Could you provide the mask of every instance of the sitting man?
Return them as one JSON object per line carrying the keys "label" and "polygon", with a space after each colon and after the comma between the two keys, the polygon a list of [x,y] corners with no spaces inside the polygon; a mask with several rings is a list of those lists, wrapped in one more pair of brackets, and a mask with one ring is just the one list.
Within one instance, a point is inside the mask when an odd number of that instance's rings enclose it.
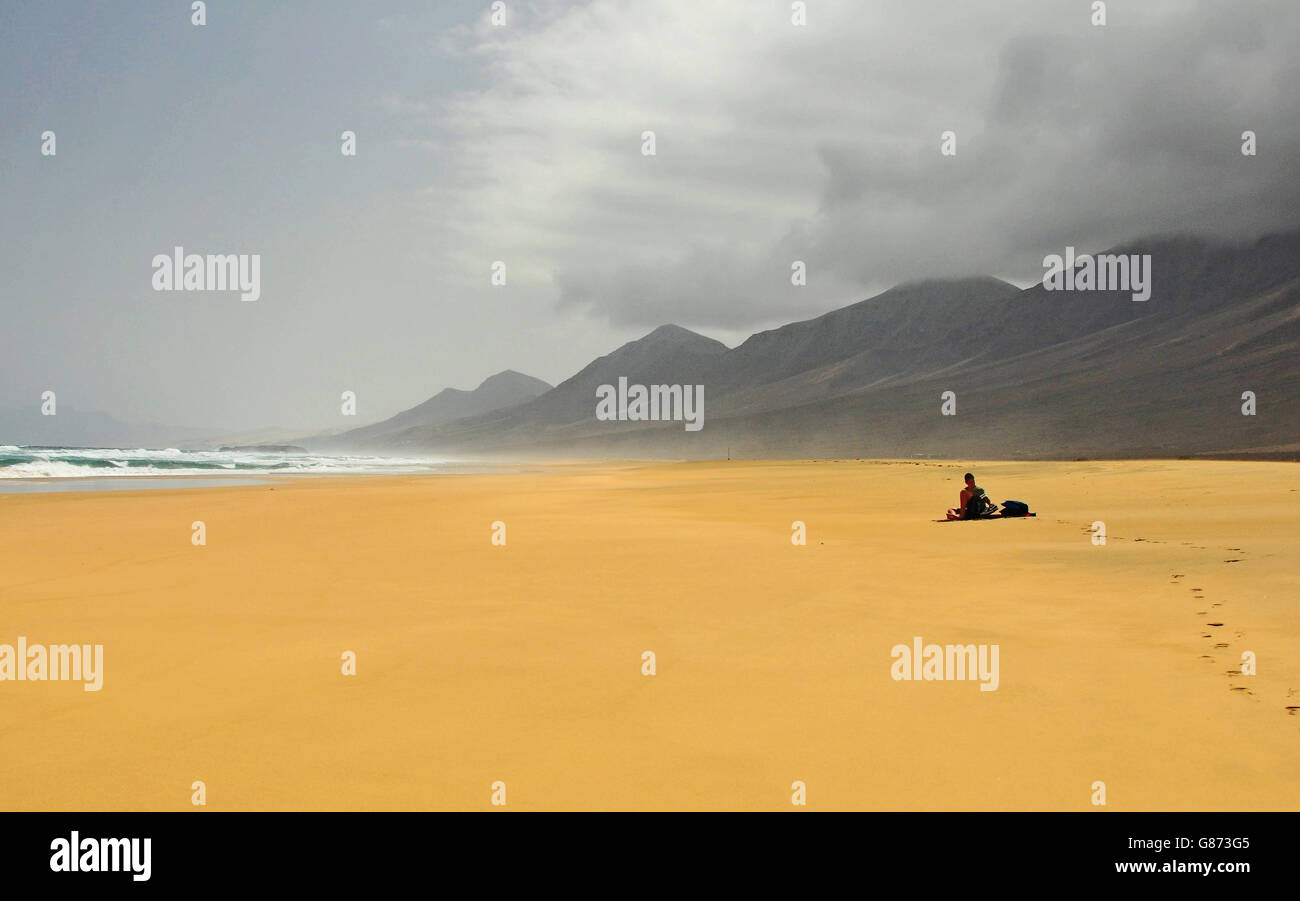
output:
{"label": "sitting man", "polygon": [[968,472],[964,476],[965,486],[960,493],[958,507],[949,509],[947,513],[947,520],[975,519],[983,517],[997,507],[988,498],[984,490],[976,485],[973,474]]}

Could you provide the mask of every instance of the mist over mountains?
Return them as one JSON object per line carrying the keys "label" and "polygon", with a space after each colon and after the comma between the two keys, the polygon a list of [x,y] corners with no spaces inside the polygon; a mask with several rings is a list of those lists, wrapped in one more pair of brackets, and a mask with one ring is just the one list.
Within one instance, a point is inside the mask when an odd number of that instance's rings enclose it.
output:
{"label": "mist over mountains", "polygon": [[209,431],[163,424],[125,422],[101,411],[80,409],[70,404],[57,404],[54,415],[42,415],[40,397],[27,408],[0,408],[0,445],[83,447],[159,448],[185,446],[204,443]]}
{"label": "mist over mountains", "polygon": [[[316,445],[386,453],[434,452],[463,456],[705,457],[908,456],[1025,458],[1215,455],[1295,456],[1300,450],[1300,357],[1300,231],[1235,246],[1184,235],[1133,242],[1108,252],[1151,255],[1152,294],[1146,302],[1134,302],[1130,291],[1047,291],[1039,284],[1024,290],[990,277],[911,283],[818,317],[756,334],[734,349],[673,324],[663,326],[595,361],[555,387],[527,399],[502,392],[496,406],[452,417],[453,405],[429,402],[390,420],[333,437]],[[685,432],[679,422],[605,422],[595,418],[596,389],[621,377],[634,384],[704,384],[706,420],[700,432]],[[941,394],[955,393],[956,415],[941,415]],[[1243,392],[1254,392],[1258,414],[1242,415]]]}
{"label": "mist over mountains", "polygon": [[541,396],[552,388],[548,382],[510,370],[490,376],[472,391],[448,388],[420,404],[378,423],[328,436],[298,439],[316,450],[352,449],[383,446],[392,434],[417,428],[434,426],[517,405]]}
{"label": "mist over mountains", "polygon": [[[910,283],[819,316],[754,334],[735,348],[676,325],[665,325],[596,359],[557,386],[509,369],[468,390],[450,388],[382,422],[307,437],[264,429],[240,437],[252,441],[304,445],[312,451],[465,458],[618,457],[631,458],[836,457],[1054,458],[1225,455],[1297,459],[1300,451],[1300,230],[1236,246],[1191,236],[1168,236],[1129,243],[1107,252],[1151,255],[1151,297],[1134,303],[1131,291],[1047,291],[1040,283],[1024,290],[989,276]],[[38,409],[0,411],[0,444],[199,448],[239,442],[211,431],[123,423],[109,415],[60,406],[58,416],[41,416]],[[704,385],[703,428],[686,431],[680,421],[601,421],[596,417],[597,390],[623,379],[632,385]],[[945,391],[955,395],[955,416],[940,412]],[[1252,392],[1256,415],[1243,415],[1244,393]]]}

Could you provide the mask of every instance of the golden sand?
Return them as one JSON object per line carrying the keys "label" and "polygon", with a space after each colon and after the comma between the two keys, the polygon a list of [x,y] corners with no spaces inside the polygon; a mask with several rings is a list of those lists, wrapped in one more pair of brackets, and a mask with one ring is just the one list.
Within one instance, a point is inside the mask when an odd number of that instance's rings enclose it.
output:
{"label": "golden sand", "polygon": [[[304,479],[244,487],[0,497],[0,642],[104,644],[104,690],[67,682],[0,682],[0,809],[191,809],[192,782],[206,783],[208,809],[491,809],[491,784],[505,782],[507,809],[791,809],[792,782],[807,784],[807,809],[1092,810],[1093,782],[1105,782],[1107,809],[1300,809],[1300,710],[1300,565],[1300,471],[1288,464],[1228,462],[994,463],[814,461],[570,466],[518,474]],[[919,636],[928,642],[1000,646],[998,690],[970,681],[894,681],[890,648]],[[969,467],[994,499],[1021,498],[1039,512],[1037,519],[939,524]],[[1238,675],[1244,650],[1256,654],[1258,675]],[[794,520],[807,523],[807,546],[791,544]],[[193,521],[206,523],[207,546],[191,545]],[[506,523],[506,546],[491,545],[493,521]],[[342,675],[342,652],[356,653],[357,675]],[[642,652],[655,652],[657,674],[642,675]],[[1092,543],[1093,521],[1105,522],[1107,544]]]}

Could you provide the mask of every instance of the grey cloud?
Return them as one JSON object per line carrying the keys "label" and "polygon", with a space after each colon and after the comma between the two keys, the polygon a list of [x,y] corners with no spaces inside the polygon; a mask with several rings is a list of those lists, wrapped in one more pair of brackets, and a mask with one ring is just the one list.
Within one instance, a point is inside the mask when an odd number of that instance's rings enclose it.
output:
{"label": "grey cloud", "polygon": [[[1111,0],[1107,28],[1091,28],[1087,0],[910,0],[898,3],[816,0],[805,29],[791,26],[785,1],[614,0],[513,4],[510,27],[492,28],[478,0],[423,7],[317,3],[309,30],[296,12],[267,3],[234,6],[235,26],[197,31],[164,10],[55,1],[14,6],[12,30],[0,29],[0,72],[6,75],[0,179],[12,215],[0,220],[0,262],[10,281],[0,404],[25,404],[53,385],[77,405],[136,419],[196,423],[332,425],[342,387],[357,389],[369,414],[393,413],[448,385],[469,386],[506,367],[559,382],[600,353],[667,321],[729,339],[781,321],[810,317],[912,278],[985,273],[1026,283],[1041,274],[1041,257],[1066,246],[1097,248],[1160,232],[1191,230],[1237,238],[1296,225],[1300,166],[1300,4]],[[255,305],[147,291],[150,256],[177,243],[207,251],[262,251],[265,294]],[[59,131],[59,158],[39,158],[32,137],[48,127]],[[342,128],[358,131],[360,156],[342,159],[336,144]],[[509,287],[490,287],[487,268],[497,259],[509,263]],[[938,155],[942,130],[958,132],[958,157]],[[1240,156],[1242,130],[1259,132],[1259,156]],[[642,130],[657,132],[659,155],[640,156]],[[808,264],[807,287],[790,285],[791,261]]]}
{"label": "grey cloud", "polygon": [[[799,110],[796,94],[778,94],[770,104],[799,129],[829,136],[807,148],[819,177],[801,215],[788,215],[764,244],[743,223],[704,245],[685,236],[676,252],[665,248],[654,267],[568,265],[557,279],[561,305],[579,304],[615,323],[649,326],[670,320],[701,326],[731,327],[809,314],[832,303],[831,290],[842,304],[901,280],[986,272],[1027,281],[1040,273],[1042,255],[1067,243],[1098,248],[1165,231],[1198,231],[1233,239],[1293,226],[1300,193],[1292,176],[1300,157],[1290,48],[1300,30],[1300,13],[1254,4],[1171,9],[1138,27],[1044,31],[1042,18],[1031,20],[1036,30],[1004,35],[996,53],[975,43],[964,50],[994,66],[985,96],[941,73],[877,60],[868,67],[896,82],[854,82],[847,74],[861,65],[836,50],[817,75],[835,89],[836,105],[828,107],[825,96]],[[912,105],[927,97],[934,108],[958,111],[958,156],[940,157],[938,120]],[[795,257],[809,262],[811,281],[828,290],[790,291],[787,265]],[[1260,130],[1261,156],[1247,159],[1240,154],[1240,132],[1251,125]],[[877,126],[845,137],[855,105]],[[665,193],[661,202],[687,210],[696,198]],[[693,183],[685,163],[680,162],[669,188]],[[787,48],[773,56],[792,67],[798,60]],[[752,121],[761,134],[772,130],[771,116]],[[710,184],[727,185],[726,175],[710,171]],[[759,168],[779,167],[776,151]],[[764,84],[780,82],[780,75],[767,71]],[[791,84],[805,84],[800,72],[790,72]],[[835,47],[853,46],[851,31]],[[906,56],[909,42],[900,42],[898,57]]]}

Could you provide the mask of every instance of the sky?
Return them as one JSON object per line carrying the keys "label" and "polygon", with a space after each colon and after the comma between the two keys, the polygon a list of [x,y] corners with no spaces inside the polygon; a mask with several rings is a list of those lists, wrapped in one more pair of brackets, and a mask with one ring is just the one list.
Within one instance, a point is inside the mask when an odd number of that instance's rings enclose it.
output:
{"label": "sky", "polygon": [[[133,421],[212,429],[328,429],[382,419],[449,386],[467,389],[507,367],[557,383],[597,357],[670,321],[734,345],[756,330],[818,315],[912,279],[990,274],[1027,286],[1041,277],[1043,256],[1071,245],[1091,252],[1159,233],[1192,232],[1236,242],[1300,226],[1300,4],[1251,0],[1111,0],[1099,27],[1090,0],[808,0],[802,26],[786,0],[505,1],[505,24],[493,24],[491,2],[207,2],[205,26],[192,25],[190,2],[48,2],[0,4],[0,407],[33,407],[51,389],[62,404]],[[252,303],[231,292],[154,291],[152,260],[178,246],[197,254],[260,254],[262,295]],[[342,419],[341,392],[356,392],[357,417]],[[1257,155],[1241,154],[1244,130],[1256,132]],[[807,285],[791,285],[792,262],[806,265]],[[343,131],[356,133],[356,155],[341,153]],[[44,131],[55,132],[56,155],[41,155]],[[944,131],[955,133],[955,155],[940,153]],[[495,262],[505,263],[505,285],[491,283]]]}

